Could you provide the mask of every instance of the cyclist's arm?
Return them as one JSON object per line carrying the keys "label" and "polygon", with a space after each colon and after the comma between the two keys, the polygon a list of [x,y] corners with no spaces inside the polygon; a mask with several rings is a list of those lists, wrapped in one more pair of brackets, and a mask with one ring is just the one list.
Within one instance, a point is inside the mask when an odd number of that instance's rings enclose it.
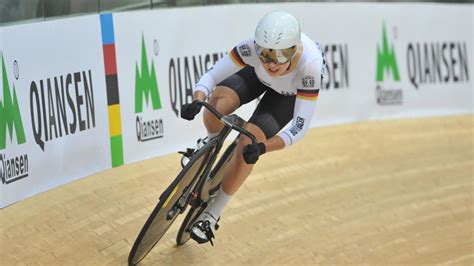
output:
{"label": "cyclist's arm", "polygon": [[307,132],[310,126],[312,118],[316,105],[316,101],[319,93],[319,89],[314,89],[312,90],[298,90],[298,94],[295,103],[294,117],[291,123],[291,126],[277,135],[282,139],[286,147],[294,144],[303,138]]}
{"label": "cyclist's arm", "polygon": [[312,90],[312,92],[305,91],[305,93],[302,92],[302,90],[298,90],[299,93],[295,101],[295,107],[294,116],[291,127],[281,132],[277,135],[269,139],[264,142],[266,148],[266,152],[280,150],[295,143],[299,140],[303,138],[309,128],[310,124],[316,105],[316,101],[319,91],[320,90]]}
{"label": "cyclist's arm", "polygon": [[210,70],[202,76],[196,85],[194,89],[194,95],[199,95],[202,97],[203,94],[206,97],[210,95],[214,89],[216,85],[222,81],[226,78],[240,70],[244,65],[239,65],[233,62],[230,55],[226,55],[215,64],[211,70]]}
{"label": "cyclist's arm", "polygon": [[[297,96],[295,102],[294,112],[290,127],[284,130],[277,135],[283,142],[285,147],[289,146],[302,139],[309,129],[314,112],[321,85],[325,66],[323,58],[321,57],[316,59],[306,67],[297,84],[296,83],[297,91]],[[281,148],[281,142],[273,139],[269,144],[275,146],[271,146],[268,148]]]}
{"label": "cyclist's arm", "polygon": [[[304,95],[307,97],[303,98],[301,97],[302,92],[298,89],[299,93],[295,101],[295,106],[294,117],[289,128],[281,132],[277,135],[269,139],[264,142],[266,148],[266,152],[280,150],[295,143],[303,138],[309,128],[311,121],[316,105],[316,100],[319,94],[319,90],[314,90],[310,93],[306,91]],[[309,98],[308,95],[313,95]]]}
{"label": "cyclist's arm", "polygon": [[284,141],[280,136],[277,135],[265,141],[264,143],[266,150],[267,153],[273,151],[284,149],[286,145]]}
{"label": "cyclist's arm", "polygon": [[196,90],[193,95],[193,101],[197,100],[200,101],[205,101],[207,97],[205,93],[203,91],[197,90]]}
{"label": "cyclist's arm", "polygon": [[[248,64],[250,59],[248,54],[242,55],[240,47],[248,47],[248,49],[251,49],[249,44],[252,40],[245,40],[232,49],[229,54],[226,55],[217,62],[213,67],[213,68],[203,75],[195,86],[193,96],[194,100],[203,100],[212,93],[216,85],[231,75],[235,73],[244,67]],[[247,50],[241,50],[245,52]]]}

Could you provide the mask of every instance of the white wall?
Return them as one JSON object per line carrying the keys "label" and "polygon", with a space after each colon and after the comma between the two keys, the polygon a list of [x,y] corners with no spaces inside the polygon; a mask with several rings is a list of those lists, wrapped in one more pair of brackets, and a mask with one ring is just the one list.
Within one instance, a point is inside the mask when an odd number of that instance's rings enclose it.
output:
{"label": "white wall", "polygon": [[[113,14],[115,54],[120,102],[120,116],[124,164],[174,152],[190,145],[206,133],[200,119],[190,122],[178,118],[179,106],[190,99],[186,95],[203,72],[241,40],[252,36],[256,24],[262,15],[275,9],[284,9],[294,14],[301,22],[304,32],[325,47],[328,71],[320,93],[318,107],[311,125],[318,126],[369,120],[473,113],[473,5],[420,4],[328,3],[289,3],[283,4],[233,5],[134,12]],[[0,119],[0,138],[6,139],[4,148],[0,147],[0,175],[4,177],[0,190],[0,208],[56,186],[112,167],[111,156],[108,101],[100,19],[99,14],[76,18],[0,28],[0,48],[6,68],[0,72],[2,80],[0,98],[3,110],[12,110],[4,105],[16,95],[25,136],[25,143],[19,143],[13,126],[3,121],[12,121],[12,113],[2,112]],[[377,69],[384,66],[377,58],[377,50],[382,49],[384,28],[390,54],[394,50],[394,55],[383,62],[396,62],[400,78],[395,80],[393,69],[388,67],[381,81],[377,81]],[[59,83],[57,95],[53,78],[65,81],[68,75],[73,77],[78,72],[82,80],[72,79],[71,84],[63,89]],[[12,174],[6,161],[28,157],[27,167],[14,163],[17,173]],[[59,114],[64,103],[68,129],[76,129],[75,133],[65,134]],[[137,134],[137,120],[143,123],[151,122],[149,134]],[[248,119],[256,103],[252,103],[238,112]],[[158,93],[159,97],[150,96],[147,101],[137,88]],[[93,108],[87,108],[86,91],[93,92]],[[80,130],[79,124],[73,125],[74,118],[79,119],[77,109],[86,126]],[[46,130],[53,132],[61,127],[63,132],[50,138],[46,138]],[[35,127],[39,119],[49,125],[40,132]],[[5,101],[6,81],[9,85],[10,99]],[[136,93],[144,100],[142,105],[137,104]],[[50,98],[47,87],[48,79],[52,87]],[[148,72],[141,66],[146,58]],[[40,101],[41,110],[37,110],[36,98]],[[36,84],[38,95],[32,87],[32,83]],[[157,105],[153,108],[152,97]],[[384,95],[382,102],[376,100]],[[41,81],[44,88],[41,96]],[[24,178],[13,180],[26,174]]]}

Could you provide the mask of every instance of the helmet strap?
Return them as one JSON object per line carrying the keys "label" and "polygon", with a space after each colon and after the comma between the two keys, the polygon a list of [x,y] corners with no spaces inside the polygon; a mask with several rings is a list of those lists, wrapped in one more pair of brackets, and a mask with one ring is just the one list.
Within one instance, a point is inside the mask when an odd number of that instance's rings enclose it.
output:
{"label": "helmet strap", "polygon": [[291,67],[292,59],[288,62],[290,62],[288,68],[285,70],[288,71]]}
{"label": "helmet strap", "polygon": [[297,49],[295,53],[292,57],[289,62],[290,62],[289,66],[288,67],[285,71],[288,71],[291,67],[293,59],[297,56],[298,53],[300,48],[298,44]]}

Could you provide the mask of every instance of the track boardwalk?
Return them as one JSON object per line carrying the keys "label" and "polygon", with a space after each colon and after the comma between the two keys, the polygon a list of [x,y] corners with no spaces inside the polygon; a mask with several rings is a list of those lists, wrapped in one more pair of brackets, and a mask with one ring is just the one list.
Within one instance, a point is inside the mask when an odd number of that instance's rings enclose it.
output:
{"label": "track boardwalk", "polygon": [[[254,172],[234,197],[224,212],[214,247],[189,242],[181,247],[175,247],[175,239],[183,214],[140,265],[170,265],[197,264],[201,265],[246,264],[264,265],[277,264],[421,264],[474,265],[474,238],[473,234],[474,214],[473,192],[474,172],[474,117],[469,115],[447,117],[360,123],[340,126],[312,129],[302,142],[284,151],[266,154],[256,166]],[[0,210],[0,265],[125,265],[132,244],[160,194],[179,171],[179,155],[173,154],[113,169],[60,187]]]}

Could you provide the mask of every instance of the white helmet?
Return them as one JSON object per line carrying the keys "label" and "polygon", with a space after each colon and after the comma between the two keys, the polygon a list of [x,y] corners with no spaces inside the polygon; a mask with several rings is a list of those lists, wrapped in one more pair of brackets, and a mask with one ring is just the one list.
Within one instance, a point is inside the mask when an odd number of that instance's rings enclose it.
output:
{"label": "white helmet", "polygon": [[284,49],[289,48],[298,44],[301,42],[301,28],[297,19],[286,11],[275,11],[267,14],[261,19],[256,28],[255,37],[256,44],[263,48],[274,49]]}

